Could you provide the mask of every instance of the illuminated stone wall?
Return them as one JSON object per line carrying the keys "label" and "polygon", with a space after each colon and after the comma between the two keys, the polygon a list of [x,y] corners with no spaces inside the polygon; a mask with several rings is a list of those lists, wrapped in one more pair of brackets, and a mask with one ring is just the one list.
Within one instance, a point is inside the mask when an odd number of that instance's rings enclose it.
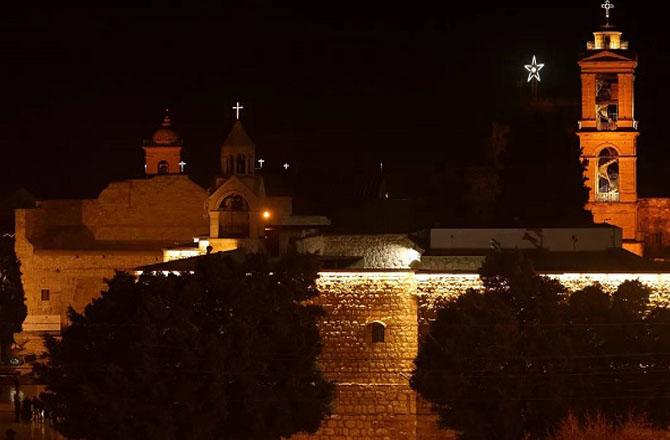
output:
{"label": "illuminated stone wall", "polygon": [[659,253],[670,246],[670,199],[666,198],[645,198],[638,201],[638,221],[640,234],[645,246],[645,252],[650,255]]}
{"label": "illuminated stone wall", "polygon": [[[319,323],[324,345],[320,365],[327,377],[337,383],[337,395],[334,405],[334,414],[324,422],[319,432],[313,436],[298,436],[294,438],[325,439],[416,439],[416,394],[410,389],[408,381],[418,345],[416,290],[416,281],[413,272],[351,273],[324,273],[317,282],[321,293],[316,302],[326,310],[327,316]],[[373,343],[370,324],[376,321],[385,324],[385,343]]]}
{"label": "illuminated stone wall", "polygon": [[[323,306],[328,315],[319,323],[324,345],[320,364],[327,377],[338,385],[333,415],[324,422],[319,432],[312,436],[302,435],[293,438],[301,439],[404,439],[429,440],[454,438],[454,433],[439,429],[437,415],[431,411],[430,405],[410,389],[409,383],[422,329],[433,318],[439,305],[454,298],[469,289],[479,289],[483,286],[477,274],[461,274],[397,272],[324,272],[317,283],[321,293],[316,302]],[[655,303],[666,303],[670,289],[670,274],[548,274],[574,291],[598,282],[609,292],[626,280],[638,280],[653,289]],[[386,342],[373,344],[369,324],[376,321],[386,324]]]}
{"label": "illuminated stone wall", "polygon": [[[426,402],[422,401],[408,384],[413,370],[413,362],[418,349],[418,327],[417,278],[413,272],[390,272],[342,272],[322,273],[317,283],[321,294],[315,302],[324,308],[327,314],[319,324],[324,346],[319,362],[328,379],[337,382],[337,392],[333,415],[326,420],[317,434],[310,436],[302,435],[293,437],[299,439],[337,439],[341,440],[380,439],[451,439],[451,433],[437,429],[437,419]],[[370,323],[379,322],[385,325],[385,342],[373,344]]]}

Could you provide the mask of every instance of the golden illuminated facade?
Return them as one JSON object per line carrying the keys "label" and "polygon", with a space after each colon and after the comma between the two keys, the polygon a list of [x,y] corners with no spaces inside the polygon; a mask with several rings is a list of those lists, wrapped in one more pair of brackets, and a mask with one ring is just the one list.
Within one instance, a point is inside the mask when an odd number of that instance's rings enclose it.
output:
{"label": "golden illuminated facade", "polygon": [[595,223],[608,223],[622,228],[626,247],[639,254],[642,250],[638,233],[637,208],[638,200],[636,170],[638,132],[634,112],[634,81],[637,64],[636,56],[628,50],[628,43],[621,39],[621,33],[606,27],[594,33],[594,41],[588,43],[586,56],[580,59],[582,94],[581,119],[579,123],[579,135],[583,156],[588,162],[586,170],[586,184],[589,190],[589,209],[593,212]]}

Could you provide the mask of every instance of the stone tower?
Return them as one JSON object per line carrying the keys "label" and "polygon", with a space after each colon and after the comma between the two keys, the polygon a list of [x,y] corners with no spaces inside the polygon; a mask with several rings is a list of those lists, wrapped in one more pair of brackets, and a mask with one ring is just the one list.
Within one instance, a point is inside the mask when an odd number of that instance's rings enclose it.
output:
{"label": "stone tower", "polygon": [[172,128],[172,124],[170,116],[166,113],[161,126],[153,135],[151,140],[145,143],[143,147],[145,154],[145,172],[147,176],[167,174],[178,174],[182,172],[185,164],[181,159],[182,140]]}
{"label": "stone tower", "polygon": [[221,148],[221,168],[223,177],[228,177],[233,175],[244,176],[249,176],[254,174],[255,160],[255,146],[253,142],[247,134],[239,118],[235,123]]}
{"label": "stone tower", "polygon": [[592,212],[596,223],[608,223],[622,228],[626,248],[637,253],[641,252],[637,224],[636,142],[639,134],[634,114],[634,80],[638,57],[628,49],[628,42],[622,40],[622,35],[609,22],[594,33],[594,40],[587,43],[587,53],[578,62],[581,72],[582,96],[581,117],[578,134],[583,156],[588,162],[586,170],[586,184],[589,190],[588,209]]}

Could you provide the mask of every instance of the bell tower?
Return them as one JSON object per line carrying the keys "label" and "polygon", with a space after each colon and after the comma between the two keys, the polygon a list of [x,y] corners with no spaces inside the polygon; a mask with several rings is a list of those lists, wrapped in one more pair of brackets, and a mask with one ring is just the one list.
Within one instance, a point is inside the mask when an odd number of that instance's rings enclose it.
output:
{"label": "bell tower", "polygon": [[172,122],[167,110],[160,128],[154,133],[151,140],[147,141],[143,147],[145,154],[145,174],[148,176],[168,174],[176,174],[183,173],[185,164],[181,159],[182,141],[176,132],[172,129]]}
{"label": "bell tower", "polygon": [[637,218],[637,191],[636,172],[638,125],[634,113],[634,84],[637,56],[628,48],[628,42],[622,40],[622,34],[609,23],[609,13],[613,5],[607,0],[603,6],[606,12],[607,23],[594,33],[594,40],[587,43],[587,52],[578,62],[581,75],[581,116],[578,134],[583,157],[588,163],[586,170],[586,185],[589,190],[589,200],[587,208],[593,213],[595,223],[608,223],[622,228],[627,249],[639,253]]}

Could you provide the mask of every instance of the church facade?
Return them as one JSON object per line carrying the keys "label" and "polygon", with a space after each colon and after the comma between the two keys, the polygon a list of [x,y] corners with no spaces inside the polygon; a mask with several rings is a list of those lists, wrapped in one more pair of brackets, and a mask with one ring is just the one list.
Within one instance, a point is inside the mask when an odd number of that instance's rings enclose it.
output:
{"label": "church facade", "polygon": [[149,141],[144,143],[146,177],[110,183],[95,200],[43,200],[34,208],[16,210],[16,253],[21,262],[29,315],[17,340],[27,352],[38,352],[44,332],[58,333],[67,323],[67,307],[81,310],[106,287],[104,281],[117,271],[165,273],[178,271],[208,253],[240,250],[285,252],[289,249],[320,255],[324,265],[317,282],[320,294],[315,301],[327,311],[319,324],[324,346],[319,362],[327,377],[338,385],[332,414],[316,434],[295,436],[299,439],[406,439],[425,440],[450,438],[451,433],[441,430],[431,409],[408,385],[422,332],[439,304],[480,285],[477,272],[492,242],[502,249],[524,249],[534,260],[536,269],[576,290],[598,281],[610,291],[626,280],[637,279],[654,289],[656,302],[666,304],[670,290],[670,267],[630,253],[642,254],[657,244],[664,244],[670,199],[639,199],[635,174],[637,126],[634,116],[634,73],[638,62],[618,33],[608,28],[596,33],[587,56],[580,60],[582,80],[582,116],[579,133],[584,158],[588,160],[589,207],[598,223],[610,224],[580,229],[477,229],[439,229],[401,234],[371,235],[342,235],[325,233],[330,221],[322,216],[294,216],[291,198],[271,196],[258,172],[255,146],[238,119],[220,149],[220,174],[210,188],[203,188],[188,178],[181,156],[182,142],[167,116]]}

